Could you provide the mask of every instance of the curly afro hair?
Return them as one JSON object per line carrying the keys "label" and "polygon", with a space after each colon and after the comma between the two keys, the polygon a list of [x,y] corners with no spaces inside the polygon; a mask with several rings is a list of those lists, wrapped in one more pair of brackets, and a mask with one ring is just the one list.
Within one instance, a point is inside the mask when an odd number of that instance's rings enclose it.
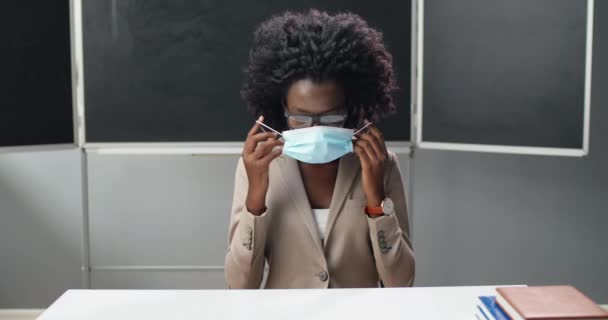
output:
{"label": "curly afro hair", "polygon": [[391,93],[397,88],[392,62],[392,57],[385,47],[381,33],[368,25],[360,16],[350,13],[340,13],[332,15],[312,9],[306,13],[298,13],[288,12],[272,17],[261,24],[254,33],[253,45],[249,53],[249,64],[244,68],[245,78],[241,94],[254,116],[264,115],[266,123],[278,130],[287,130],[287,125],[283,113],[282,102],[290,85],[297,80],[308,79],[318,82],[332,80],[339,84],[345,92],[348,115],[346,127],[358,127],[364,118],[377,121],[387,115],[396,112]]}

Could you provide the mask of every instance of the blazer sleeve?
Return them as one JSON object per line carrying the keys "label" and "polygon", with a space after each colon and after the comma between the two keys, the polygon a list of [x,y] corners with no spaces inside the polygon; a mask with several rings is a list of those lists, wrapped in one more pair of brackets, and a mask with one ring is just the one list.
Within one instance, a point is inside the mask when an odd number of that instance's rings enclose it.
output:
{"label": "blazer sleeve", "polygon": [[415,273],[415,257],[409,237],[409,227],[408,216],[405,192],[397,159],[394,153],[390,152],[387,161],[387,166],[385,180],[385,190],[387,197],[393,201],[394,205],[394,212],[392,215],[375,218],[368,218],[369,227],[373,253],[377,270],[383,284],[387,287],[399,287],[412,286]]}
{"label": "blazer sleeve", "polygon": [[233,199],[229,227],[229,231],[228,248],[225,259],[225,275],[228,287],[234,289],[256,289],[260,287],[263,277],[265,262],[265,250],[266,236],[268,229],[271,214],[268,210],[259,216],[254,215],[247,210],[245,203],[248,190],[248,181],[242,158],[240,158],[236,169]]}

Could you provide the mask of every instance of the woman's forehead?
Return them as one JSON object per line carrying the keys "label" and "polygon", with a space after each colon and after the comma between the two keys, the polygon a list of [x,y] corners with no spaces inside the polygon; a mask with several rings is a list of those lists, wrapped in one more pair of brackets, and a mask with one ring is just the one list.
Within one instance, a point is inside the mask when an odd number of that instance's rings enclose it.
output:
{"label": "woman's forehead", "polygon": [[286,98],[287,106],[291,111],[296,112],[321,113],[343,108],[345,99],[343,89],[334,81],[330,81],[316,82],[309,79],[303,79],[294,82],[288,89]]}

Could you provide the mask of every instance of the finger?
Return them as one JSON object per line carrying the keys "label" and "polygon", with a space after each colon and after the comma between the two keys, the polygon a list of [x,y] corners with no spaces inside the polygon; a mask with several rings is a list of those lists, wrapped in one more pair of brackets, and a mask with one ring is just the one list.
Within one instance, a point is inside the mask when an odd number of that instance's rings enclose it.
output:
{"label": "finger", "polygon": [[254,153],[254,159],[258,159],[262,158],[272,151],[273,148],[279,146],[283,145],[282,141],[272,139],[264,142],[260,143]]}
{"label": "finger", "polygon": [[[249,131],[247,135],[246,141],[245,141],[243,149],[243,155],[253,152],[254,149],[255,151],[255,147],[256,145],[250,139],[250,137],[254,136],[259,130],[260,126],[260,124],[256,121],[253,126]],[[258,117],[258,121],[263,121],[263,116]]]}
{"label": "finger", "polygon": [[364,133],[366,134],[362,134],[359,141],[363,141],[368,142],[376,158],[380,158],[378,159],[384,158],[385,154],[385,152],[384,148],[378,140],[372,135],[368,133]]}
{"label": "finger", "polygon": [[383,142],[384,142],[384,138],[383,135],[379,129],[373,125],[367,128],[369,128],[369,133],[377,139],[378,141]]}
{"label": "finger", "polygon": [[267,140],[271,138],[276,138],[276,134],[272,132],[267,132],[265,133],[258,133],[252,136],[248,137],[245,143],[244,150],[246,154],[250,154],[254,152],[259,142]]}
{"label": "finger", "polygon": [[385,159],[388,155],[388,153],[386,145],[385,140],[381,131],[372,123],[367,119],[364,120],[365,125],[370,124],[367,128],[368,130],[367,132],[373,136],[376,140],[382,151]]}
{"label": "finger", "polygon": [[367,156],[370,165],[373,165],[379,162],[378,156],[371,145],[371,143],[362,139],[357,141],[357,143],[363,150]]}
{"label": "finger", "polygon": [[263,157],[272,151],[272,149],[278,146],[282,146],[283,142],[272,138],[268,140],[260,143],[257,147],[254,153],[254,158],[259,159]]}
{"label": "finger", "polygon": [[384,149],[383,145],[376,137],[369,133],[366,133],[362,135],[361,139],[368,142],[372,148],[376,156],[383,156],[384,154]]}
{"label": "finger", "polygon": [[375,153],[372,148],[369,142],[361,139],[356,142],[356,146],[360,148],[361,150],[365,155],[371,164],[375,159]]}
{"label": "finger", "polygon": [[363,148],[357,145],[355,147],[355,151],[356,153],[359,157],[361,161],[361,165],[363,169],[366,169],[369,165],[370,161],[368,156],[367,155],[367,154]]}
{"label": "finger", "polygon": [[261,159],[259,160],[261,161],[265,164],[267,164],[282,154],[282,147],[281,147],[272,151],[266,155]]}
{"label": "finger", "polygon": [[252,127],[248,133],[248,137],[251,136],[252,136],[257,133],[261,125],[257,122],[263,122],[264,118],[263,116],[260,116],[255,123],[253,127]]}
{"label": "finger", "polygon": [[383,150],[385,155],[387,155],[388,154],[386,146],[385,140],[381,131],[376,127],[372,125],[370,129],[370,132],[376,139],[381,146]]}

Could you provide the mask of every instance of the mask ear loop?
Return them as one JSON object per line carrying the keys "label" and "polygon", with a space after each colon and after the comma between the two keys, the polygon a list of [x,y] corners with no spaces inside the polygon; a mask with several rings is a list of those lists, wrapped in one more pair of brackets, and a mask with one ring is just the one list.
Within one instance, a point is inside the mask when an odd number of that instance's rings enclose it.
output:
{"label": "mask ear loop", "polygon": [[368,123],[364,126],[355,132],[353,134],[353,140],[357,140],[358,139],[354,136],[356,135],[365,129],[369,126],[373,124],[374,123],[370,122]]}
{"label": "mask ear loop", "polygon": [[274,132],[282,137],[282,134],[276,130],[257,120],[256,119],[256,123],[257,123],[266,128]]}

